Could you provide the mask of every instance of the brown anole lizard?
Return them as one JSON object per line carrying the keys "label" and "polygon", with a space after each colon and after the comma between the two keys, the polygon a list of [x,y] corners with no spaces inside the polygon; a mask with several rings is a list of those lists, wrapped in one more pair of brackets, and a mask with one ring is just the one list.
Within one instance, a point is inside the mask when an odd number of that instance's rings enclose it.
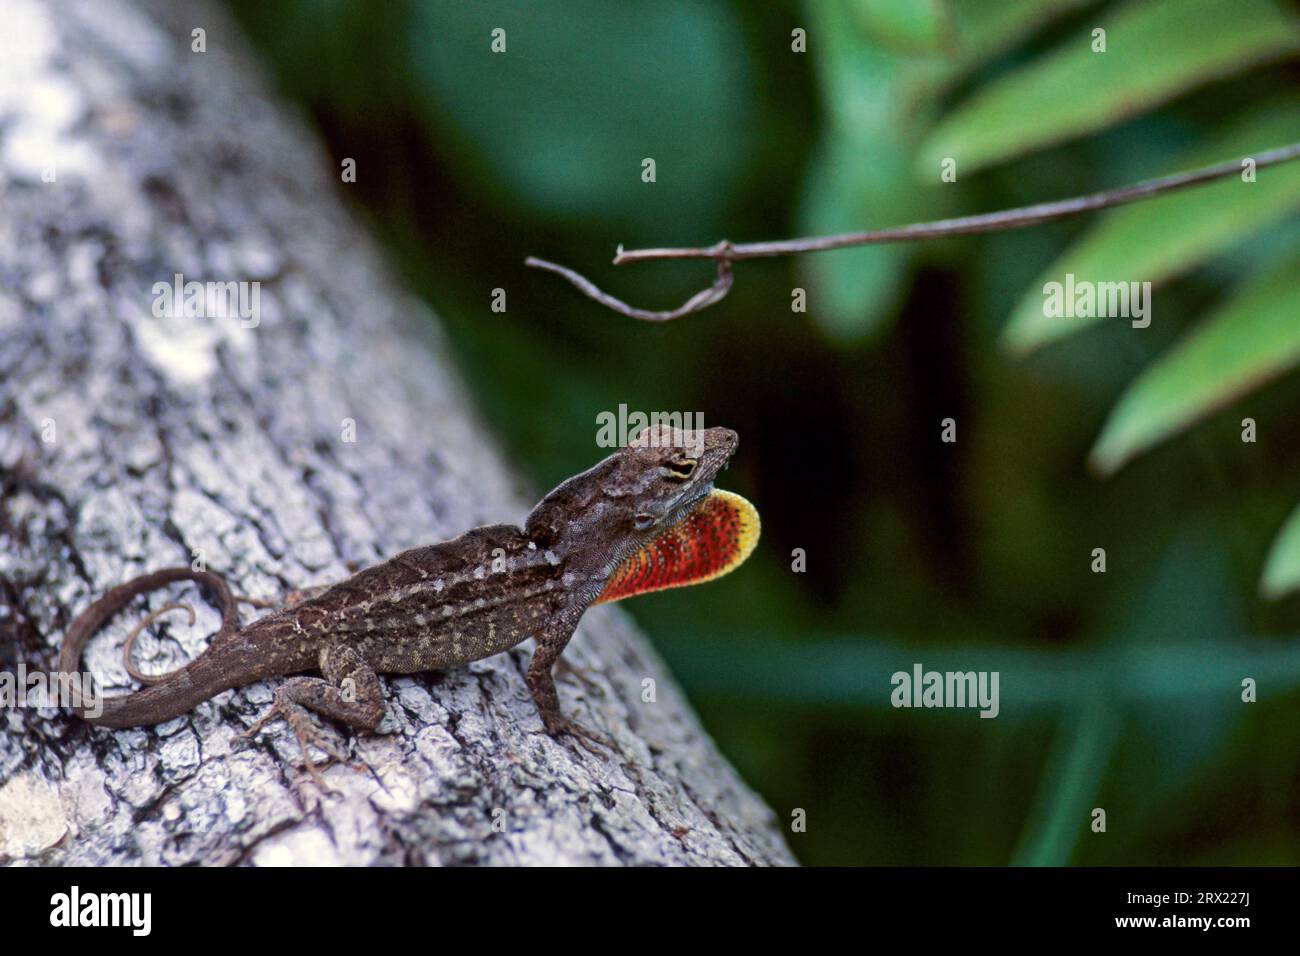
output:
{"label": "brown anole lizard", "polygon": [[[710,579],[737,567],[753,551],[759,528],[757,513],[742,497],[713,489],[713,480],[737,449],[737,433],[721,427],[688,432],[658,425],[642,431],[630,444],[552,490],[530,513],[523,528],[505,524],[480,527],[449,541],[411,550],[362,571],[308,599],[276,610],[240,627],[234,597],[222,577],[211,571],[177,567],[145,574],[105,592],[71,624],[60,652],[59,667],[64,674],[77,673],[83,648],[104,623],[137,596],[183,579],[198,582],[214,596],[224,621],[208,649],[182,668],[157,678],[143,676],[131,663],[131,639],[124,650],[129,673],[151,685],[128,695],[99,698],[99,715],[74,707],[86,719],[113,728],[155,724],[180,715],[225,690],[280,676],[271,709],[247,733],[251,735],[270,719],[282,716],[297,736],[309,770],[317,775],[307,744],[341,758],[308,714],[309,710],[372,732],[386,713],[377,674],[401,674],[451,668],[508,650],[533,635],[537,644],[525,678],[547,733],[610,744],[562,714],[551,672],[588,605]],[[318,670],[322,677],[293,676]]]}

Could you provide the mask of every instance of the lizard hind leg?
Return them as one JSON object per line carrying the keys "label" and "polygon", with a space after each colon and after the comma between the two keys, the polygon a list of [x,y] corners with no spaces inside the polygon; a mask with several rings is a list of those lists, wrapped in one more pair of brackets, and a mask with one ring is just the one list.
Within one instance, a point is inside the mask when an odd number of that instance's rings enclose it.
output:
{"label": "lizard hind leg", "polygon": [[252,737],[266,724],[277,717],[283,717],[299,742],[306,768],[318,784],[325,788],[319,765],[311,757],[310,746],[314,745],[336,761],[347,764],[348,760],[310,715],[311,711],[372,733],[384,719],[385,708],[378,676],[354,649],[344,646],[331,646],[322,650],[320,665],[323,677],[291,677],[275,689],[272,707],[241,736]]}

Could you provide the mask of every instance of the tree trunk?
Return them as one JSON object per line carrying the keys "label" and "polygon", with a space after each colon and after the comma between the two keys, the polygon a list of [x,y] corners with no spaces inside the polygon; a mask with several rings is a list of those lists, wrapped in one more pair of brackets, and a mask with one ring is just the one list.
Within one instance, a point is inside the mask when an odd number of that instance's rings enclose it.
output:
{"label": "tree trunk", "polygon": [[[226,16],[209,5],[9,1],[0,49],[0,671],[50,669],[68,622],[103,590],[143,572],[197,560],[228,576],[234,591],[267,600],[485,523],[522,520],[529,505],[473,411],[431,314],[401,288],[373,242],[339,201],[339,165],[272,99]],[[381,735],[343,736],[360,771],[337,765],[326,772],[334,793],[320,795],[301,770],[298,744],[281,721],[247,746],[235,739],[270,703],[269,683],[227,692],[160,726],[109,732],[54,708],[6,707],[0,715],[0,861],[61,864],[188,863],[791,864],[774,816],[719,755],[646,642],[616,607],[588,613],[557,674],[566,713],[617,740],[623,755],[601,758],[545,736],[522,679],[530,646],[450,672],[384,680],[388,713]],[[256,315],[195,317],[157,317],[154,305],[179,273],[183,281],[259,283]],[[143,634],[136,652],[144,667],[163,672],[201,651],[217,623],[214,609],[197,600],[198,622],[173,614]],[[82,666],[116,689],[132,687],[120,661],[123,637],[148,608],[198,594],[181,587],[137,602],[92,640]],[[191,51],[193,29],[205,29],[206,52]],[[657,701],[641,701],[645,680],[655,681]]]}

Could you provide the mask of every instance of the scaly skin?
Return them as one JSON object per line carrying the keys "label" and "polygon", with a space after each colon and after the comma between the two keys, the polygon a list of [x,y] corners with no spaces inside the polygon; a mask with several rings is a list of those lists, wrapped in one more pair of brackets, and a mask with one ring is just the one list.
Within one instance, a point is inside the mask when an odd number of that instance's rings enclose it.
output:
{"label": "scaly skin", "polygon": [[307,713],[307,709],[372,732],[386,713],[377,674],[399,674],[450,668],[506,651],[532,636],[537,641],[526,679],[547,733],[609,744],[562,715],[551,671],[588,606],[596,600],[622,562],[691,514],[712,492],[712,481],[737,449],[737,434],[722,427],[693,432],[657,426],[587,471],[565,481],[537,504],[522,529],[509,525],[482,526],[447,542],[409,550],[296,604],[286,605],[240,628],[232,594],[222,578],[213,572],[176,568],[146,574],[110,590],[73,621],[58,660],[63,673],[77,672],[84,645],[103,624],[136,596],[179,580],[192,580],[211,591],[224,622],[209,648],[187,665],[126,696],[101,698],[102,711],[96,718],[77,708],[85,719],[109,727],[151,725],[176,717],[218,693],[265,679],[318,670],[323,677],[291,677],[276,688],[272,709],[249,731],[250,735],[275,716],[285,717],[306,751],[309,742],[338,757]]}

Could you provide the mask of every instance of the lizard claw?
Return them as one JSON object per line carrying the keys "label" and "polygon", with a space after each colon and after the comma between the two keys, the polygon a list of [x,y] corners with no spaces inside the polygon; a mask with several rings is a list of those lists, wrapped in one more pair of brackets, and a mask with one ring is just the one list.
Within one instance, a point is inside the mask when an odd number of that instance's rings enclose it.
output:
{"label": "lizard claw", "polygon": [[280,715],[278,708],[274,703],[258,720],[257,720],[249,727],[236,735],[236,739],[243,741],[251,740],[266,724]]}
{"label": "lizard claw", "polygon": [[331,794],[336,794],[340,792],[338,788],[327,781],[323,775],[323,771],[337,765],[345,767],[352,771],[363,775],[368,773],[368,768],[359,763],[347,759],[340,755],[336,748],[324,744],[319,740],[315,740],[316,746],[326,752],[327,758],[322,761],[316,761],[312,759],[305,744],[302,748],[304,759],[303,766],[315,784],[322,793]]}
{"label": "lizard claw", "polygon": [[559,716],[544,721],[546,731],[553,739],[566,735],[573,737],[576,743],[592,754],[602,758],[607,756],[592,745],[597,744],[612,753],[617,752],[616,746],[607,738],[566,717]]}
{"label": "lizard claw", "polygon": [[[363,773],[361,768],[351,762],[345,754],[341,752],[329,735],[315,724],[300,708],[276,700],[264,715],[237,737],[245,740],[250,739],[272,720],[283,716],[295,735],[301,751],[305,768],[315,782],[323,791],[334,792],[334,788],[325,782],[321,771],[337,763]],[[313,745],[326,754],[329,759],[320,763],[312,758],[310,749]]]}

